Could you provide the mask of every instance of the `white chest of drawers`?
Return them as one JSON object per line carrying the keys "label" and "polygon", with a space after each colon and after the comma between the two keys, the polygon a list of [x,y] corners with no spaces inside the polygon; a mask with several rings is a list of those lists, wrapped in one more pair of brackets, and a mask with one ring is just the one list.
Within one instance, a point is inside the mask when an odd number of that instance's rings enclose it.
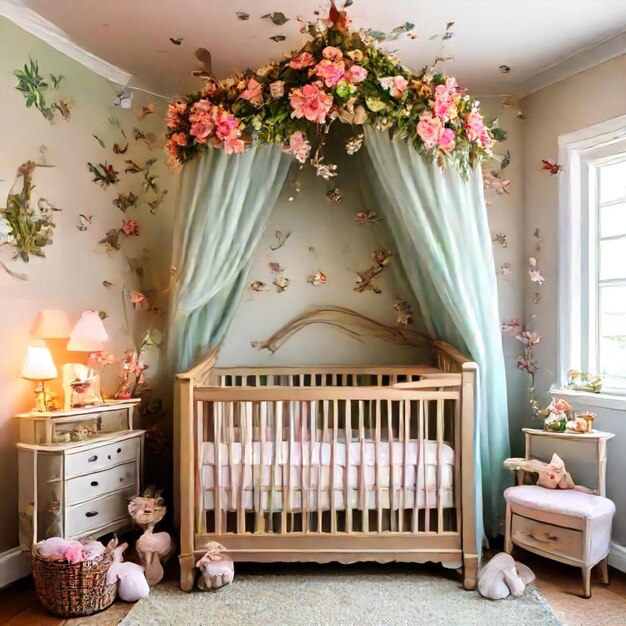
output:
{"label": "white chest of drawers", "polygon": [[[127,509],[128,500],[141,492],[144,431],[133,429],[132,414],[138,400],[108,403],[103,406],[44,414],[34,413],[20,415],[22,442],[18,444],[19,484],[18,510],[19,514],[20,544],[23,550],[30,550],[32,543],[54,535],[68,538],[95,537],[127,528],[130,522]],[[80,426],[84,423],[88,425],[89,433],[86,440],[63,443],[52,443]],[[103,425],[107,428],[93,429],[95,424]]]}

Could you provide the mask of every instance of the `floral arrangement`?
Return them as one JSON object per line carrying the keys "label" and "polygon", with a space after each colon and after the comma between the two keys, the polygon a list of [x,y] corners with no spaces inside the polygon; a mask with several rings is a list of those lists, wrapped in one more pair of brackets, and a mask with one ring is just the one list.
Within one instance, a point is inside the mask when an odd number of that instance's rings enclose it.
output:
{"label": "floral arrangement", "polygon": [[[53,212],[59,210],[54,207],[44,198],[40,198],[36,206],[32,206],[33,176],[34,170],[39,167],[52,167],[45,164],[28,161],[18,166],[16,180],[8,194],[5,207],[0,207],[0,248],[7,246],[12,250],[14,260],[19,260],[28,263],[31,255],[45,257],[44,247],[51,245],[55,227]],[[11,277],[21,280],[27,280],[27,276],[12,271],[4,263],[0,262],[0,267],[6,271]],[[14,189],[21,178],[22,186],[21,190]]]}
{"label": "floral arrangement", "polygon": [[[438,160],[441,165],[451,163],[463,170],[484,158],[490,157],[496,131],[487,127],[479,110],[479,103],[466,94],[453,78],[423,70],[416,74],[401,66],[397,59],[378,48],[376,39],[364,31],[350,33],[345,10],[339,11],[332,3],[328,18],[303,25],[302,32],[312,38],[304,47],[282,60],[222,81],[206,74],[204,88],[198,92],[170,102],[167,116],[167,145],[170,155],[180,163],[185,163],[210,146],[236,155],[255,143],[276,143],[302,163],[309,161],[325,179],[336,175],[336,165],[325,164],[321,151],[324,136],[336,119],[357,126],[368,124],[406,139],[420,153]],[[353,145],[360,147],[362,136]],[[318,147],[311,157],[313,144]]]}
{"label": "floral arrangement", "polygon": [[555,432],[565,432],[567,421],[572,409],[568,402],[562,399],[553,399],[549,406],[540,413],[544,418],[544,429]]}
{"label": "floral arrangement", "polygon": [[578,391],[585,391],[593,393],[600,393],[602,389],[602,376],[579,371],[574,369],[568,371],[567,377],[568,381],[566,387]]}

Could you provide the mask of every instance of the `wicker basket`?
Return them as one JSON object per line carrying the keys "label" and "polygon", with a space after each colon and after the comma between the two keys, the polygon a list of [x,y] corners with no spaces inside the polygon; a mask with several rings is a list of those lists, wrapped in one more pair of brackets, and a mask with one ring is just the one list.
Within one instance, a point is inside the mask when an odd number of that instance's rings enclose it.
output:
{"label": "wicker basket", "polygon": [[115,600],[117,589],[117,583],[107,584],[107,573],[111,564],[109,560],[105,559],[98,561],[85,561],[74,564],[47,560],[34,553],[32,553],[32,572],[36,590],[39,599],[45,609],[52,614],[66,618],[89,615],[109,607]]}

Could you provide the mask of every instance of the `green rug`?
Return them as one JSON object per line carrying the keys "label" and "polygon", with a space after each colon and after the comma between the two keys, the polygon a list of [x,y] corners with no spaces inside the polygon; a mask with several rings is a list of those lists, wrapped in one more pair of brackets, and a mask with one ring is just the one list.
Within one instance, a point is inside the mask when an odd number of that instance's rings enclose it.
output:
{"label": "green rug", "polygon": [[478,593],[463,590],[456,573],[435,566],[389,565],[360,564],[351,566],[288,564],[256,565],[236,566],[236,576],[233,584],[217,591],[184,593],[172,582],[163,583],[152,590],[150,597],[137,603],[122,622],[122,626],[412,626],[463,626],[477,624],[492,626],[556,626],[560,623],[534,586],[529,586],[521,598],[492,601],[482,598]]}

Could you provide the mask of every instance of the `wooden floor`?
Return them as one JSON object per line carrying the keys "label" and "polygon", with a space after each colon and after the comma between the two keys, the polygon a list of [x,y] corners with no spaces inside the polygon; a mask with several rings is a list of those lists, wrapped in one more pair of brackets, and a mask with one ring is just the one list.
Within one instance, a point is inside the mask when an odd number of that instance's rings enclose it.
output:
{"label": "wooden floor", "polygon": [[[530,566],[537,576],[537,584],[543,596],[565,626],[613,626],[626,625],[626,574],[610,569],[611,582],[609,586],[602,585],[596,575],[592,576],[592,599],[586,600],[580,597],[582,591],[580,570],[538,557],[520,550],[514,556]],[[0,591],[0,623],[14,626],[116,626],[131,609],[132,605],[118,601],[106,611],[90,617],[65,620],[48,615],[39,604],[30,579],[26,579]],[[172,566],[167,575],[173,577],[177,574]],[[255,566],[248,565],[246,569],[251,569]]]}

